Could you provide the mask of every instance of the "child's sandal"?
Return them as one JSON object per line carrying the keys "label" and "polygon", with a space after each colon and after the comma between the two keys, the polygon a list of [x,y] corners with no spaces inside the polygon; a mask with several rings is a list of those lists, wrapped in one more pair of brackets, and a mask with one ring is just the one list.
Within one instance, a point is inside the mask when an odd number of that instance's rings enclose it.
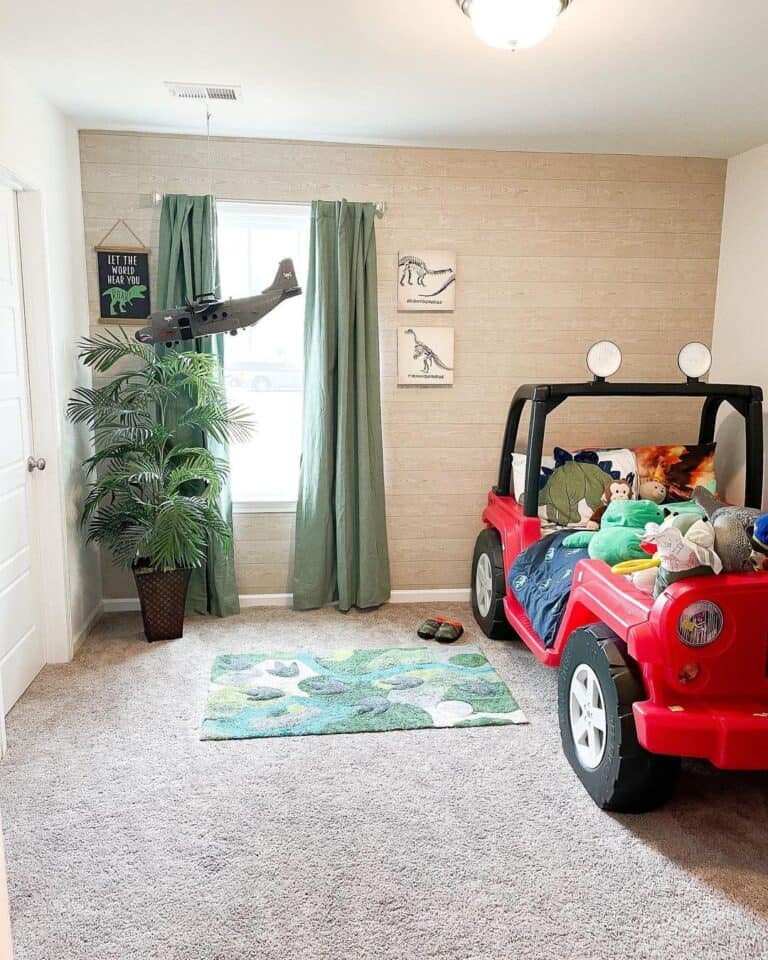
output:
{"label": "child's sandal", "polygon": [[439,629],[444,622],[444,618],[438,617],[426,619],[417,630],[417,635],[423,639],[434,639]]}
{"label": "child's sandal", "polygon": [[453,643],[461,637],[464,631],[461,623],[457,621],[445,621],[439,627],[434,636],[437,641],[443,643]]}

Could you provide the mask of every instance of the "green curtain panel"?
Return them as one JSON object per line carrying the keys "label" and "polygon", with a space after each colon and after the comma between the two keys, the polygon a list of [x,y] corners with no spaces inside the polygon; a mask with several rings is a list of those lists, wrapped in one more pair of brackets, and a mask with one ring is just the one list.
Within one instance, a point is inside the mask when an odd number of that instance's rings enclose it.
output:
{"label": "green curtain panel", "polygon": [[[220,294],[217,246],[216,202],[213,196],[164,195],[161,213],[158,274],[156,286],[156,310],[181,305],[188,299],[210,292]],[[226,548],[213,541],[209,543],[207,561],[204,566],[193,571],[188,592],[186,610],[188,614],[212,614],[223,617],[239,613],[239,604],[232,543]],[[219,357],[223,378],[224,338],[220,335],[187,341],[172,348],[211,354]],[[222,444],[196,430],[188,437],[188,442],[205,446],[218,457],[229,461],[228,445]],[[232,509],[231,490],[228,484],[222,489],[219,505],[223,517],[232,525]],[[179,396],[172,416],[177,417],[183,412],[187,399]]]}
{"label": "green curtain panel", "polygon": [[375,607],[390,597],[390,579],[385,508],[381,420],[375,228],[373,204],[342,202],[313,202],[312,209],[309,274],[306,294],[305,355],[302,456],[296,520],[293,601],[295,609],[312,609],[337,600],[339,609]]}

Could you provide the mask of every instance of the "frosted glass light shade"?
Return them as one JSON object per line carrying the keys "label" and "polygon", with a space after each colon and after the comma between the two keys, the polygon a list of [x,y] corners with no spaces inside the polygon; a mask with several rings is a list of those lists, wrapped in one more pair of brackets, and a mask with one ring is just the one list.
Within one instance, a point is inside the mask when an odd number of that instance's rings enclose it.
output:
{"label": "frosted glass light shade", "polygon": [[501,49],[515,50],[531,47],[543,41],[552,31],[558,17],[564,6],[561,0],[473,0],[467,11],[477,36],[486,44]]}
{"label": "frosted glass light shade", "polygon": [[681,349],[678,355],[678,365],[681,371],[687,378],[698,379],[706,375],[711,367],[712,359],[710,350],[705,344],[698,342],[690,342]]}
{"label": "frosted glass light shade", "polygon": [[612,341],[607,340],[597,342],[591,346],[587,354],[586,362],[589,370],[594,376],[600,379],[604,379],[613,375],[619,370],[622,362],[622,354],[620,348]]}

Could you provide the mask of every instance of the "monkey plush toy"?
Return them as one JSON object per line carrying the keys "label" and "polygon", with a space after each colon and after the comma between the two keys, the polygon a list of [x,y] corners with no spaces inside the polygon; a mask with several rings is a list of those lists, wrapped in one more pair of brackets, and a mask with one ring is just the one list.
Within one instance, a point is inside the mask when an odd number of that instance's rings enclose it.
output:
{"label": "monkey plush toy", "polygon": [[586,527],[587,530],[599,530],[601,519],[606,510],[609,503],[614,500],[628,500],[632,499],[632,485],[628,479],[614,479],[607,483],[603,492],[601,505],[595,510],[587,522]]}

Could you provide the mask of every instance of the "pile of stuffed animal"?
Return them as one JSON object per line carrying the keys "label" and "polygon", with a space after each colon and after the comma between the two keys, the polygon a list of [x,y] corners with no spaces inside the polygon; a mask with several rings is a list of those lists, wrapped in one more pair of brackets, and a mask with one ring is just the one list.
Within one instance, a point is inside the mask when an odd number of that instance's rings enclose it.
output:
{"label": "pile of stuffed animal", "polygon": [[624,480],[615,480],[606,485],[602,506],[591,517],[585,530],[572,533],[562,542],[565,547],[586,547],[590,557],[603,560],[611,566],[613,572],[627,576],[637,588],[656,597],[671,583],[687,577],[756,570],[768,571],[768,515],[751,508],[728,506],[720,501],[704,487],[696,487],[691,502],[661,506],[655,498],[632,500],[632,485]]}

